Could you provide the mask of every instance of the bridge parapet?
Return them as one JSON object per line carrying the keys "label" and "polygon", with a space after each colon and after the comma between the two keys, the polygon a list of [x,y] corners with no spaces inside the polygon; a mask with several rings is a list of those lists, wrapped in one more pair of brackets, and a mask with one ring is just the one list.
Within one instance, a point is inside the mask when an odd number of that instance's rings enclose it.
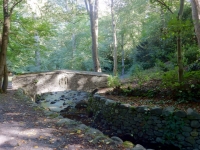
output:
{"label": "bridge parapet", "polygon": [[33,73],[25,74],[14,76],[12,82],[14,90],[15,89],[22,88],[28,95],[32,95],[50,92],[62,91],[69,90],[73,90],[90,92],[97,88],[102,88],[107,87],[108,75],[106,74],[95,72],[80,71],[64,70],[60,70],[51,72]]}

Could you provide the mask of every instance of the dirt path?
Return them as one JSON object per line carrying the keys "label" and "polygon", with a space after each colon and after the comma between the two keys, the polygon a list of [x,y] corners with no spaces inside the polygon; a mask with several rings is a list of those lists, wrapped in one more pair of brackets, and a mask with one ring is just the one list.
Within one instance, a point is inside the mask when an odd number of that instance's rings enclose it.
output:
{"label": "dirt path", "polygon": [[[100,149],[105,150],[116,149],[116,147],[111,147],[113,146],[108,144],[97,142],[99,143],[95,143],[91,142],[92,137],[83,135],[79,132],[74,132],[73,128],[65,126],[58,125],[55,120],[56,119],[51,119],[45,116],[44,112],[36,107],[30,106],[30,103],[26,100],[15,95],[16,91],[12,90],[11,85],[9,85],[9,89],[7,94],[0,94],[0,150],[10,150],[14,149],[17,150],[30,150],[34,149],[43,150],[77,150],[81,149],[81,150],[85,149],[89,150]],[[122,147],[118,147],[117,150],[122,150]]]}

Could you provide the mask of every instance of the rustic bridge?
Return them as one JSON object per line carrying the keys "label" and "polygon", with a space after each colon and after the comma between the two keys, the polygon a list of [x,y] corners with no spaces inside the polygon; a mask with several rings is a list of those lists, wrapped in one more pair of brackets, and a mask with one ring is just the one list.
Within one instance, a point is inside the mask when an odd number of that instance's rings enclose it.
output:
{"label": "rustic bridge", "polygon": [[43,93],[61,91],[68,90],[72,90],[85,91],[90,92],[97,88],[102,88],[107,87],[107,80],[109,75],[101,73],[93,72],[81,71],[63,70],[60,70],[51,72],[34,73],[18,75],[13,77],[13,87],[14,89],[21,88],[26,92],[26,94],[33,96],[34,95]]}

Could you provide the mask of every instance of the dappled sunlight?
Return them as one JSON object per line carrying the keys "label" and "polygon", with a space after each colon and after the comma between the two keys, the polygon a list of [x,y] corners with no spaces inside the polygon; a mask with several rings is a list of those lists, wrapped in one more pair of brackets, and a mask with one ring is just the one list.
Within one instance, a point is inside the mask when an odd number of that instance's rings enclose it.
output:
{"label": "dappled sunlight", "polygon": [[13,140],[13,137],[3,136],[5,135],[0,135],[0,145],[4,144],[6,142],[11,140],[12,138]]}

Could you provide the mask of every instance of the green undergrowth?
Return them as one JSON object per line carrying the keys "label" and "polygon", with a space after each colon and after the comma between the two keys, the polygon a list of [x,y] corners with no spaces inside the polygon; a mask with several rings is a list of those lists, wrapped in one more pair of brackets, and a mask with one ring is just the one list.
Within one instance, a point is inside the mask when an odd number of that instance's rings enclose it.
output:
{"label": "green undergrowth", "polygon": [[184,78],[182,82],[178,82],[178,73],[177,75],[178,70],[176,69],[165,72],[157,70],[153,69],[155,70],[150,70],[141,72],[137,72],[133,77],[132,75],[130,82],[125,84],[120,83],[119,79],[118,81],[117,79],[117,84],[113,84],[114,86],[114,90],[113,88],[112,94],[117,95],[142,97],[153,98],[172,99],[178,101],[176,102],[181,102],[198,101],[198,100],[200,96],[200,71],[188,71],[184,72]]}

